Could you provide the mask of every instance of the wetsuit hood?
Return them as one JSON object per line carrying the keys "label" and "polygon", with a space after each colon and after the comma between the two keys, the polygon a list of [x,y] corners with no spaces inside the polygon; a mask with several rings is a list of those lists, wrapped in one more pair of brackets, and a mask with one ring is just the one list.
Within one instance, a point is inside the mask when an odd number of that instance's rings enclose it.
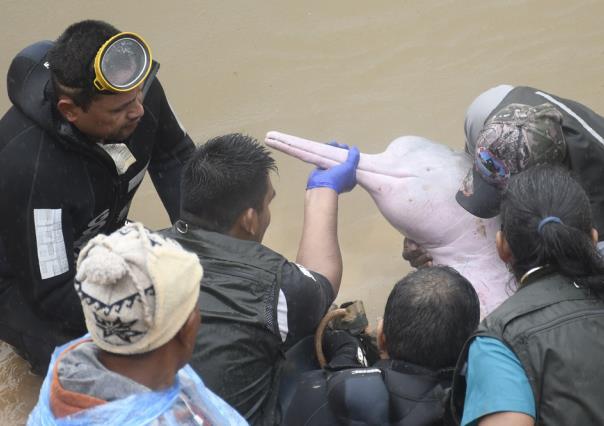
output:
{"label": "wetsuit hood", "polygon": [[53,121],[52,101],[53,95],[49,65],[46,59],[48,52],[53,45],[52,41],[40,41],[25,48],[16,55],[11,64],[7,76],[7,85],[8,95],[13,105],[39,126],[52,133],[56,133]]}

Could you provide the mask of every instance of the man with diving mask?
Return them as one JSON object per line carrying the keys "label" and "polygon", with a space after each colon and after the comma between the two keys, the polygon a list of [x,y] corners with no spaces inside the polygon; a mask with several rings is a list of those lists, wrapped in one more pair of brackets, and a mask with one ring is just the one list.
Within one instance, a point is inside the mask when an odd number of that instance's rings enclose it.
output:
{"label": "man with diving mask", "polygon": [[13,105],[0,121],[0,279],[0,339],[10,343],[31,364],[34,372],[44,372],[54,347],[82,334],[85,328],[81,307],[73,286],[74,262],[80,248],[90,239],[100,233],[108,234],[122,226],[126,219],[131,201],[147,170],[173,223],[179,217],[180,177],[182,167],[194,149],[194,145],[169,106],[161,85],[155,77],[158,66],[143,38],[134,33],[119,31],[107,23],[98,21],[83,21],[69,26],[55,42],[38,42],[22,50],[13,60],[8,73],[8,93]]}

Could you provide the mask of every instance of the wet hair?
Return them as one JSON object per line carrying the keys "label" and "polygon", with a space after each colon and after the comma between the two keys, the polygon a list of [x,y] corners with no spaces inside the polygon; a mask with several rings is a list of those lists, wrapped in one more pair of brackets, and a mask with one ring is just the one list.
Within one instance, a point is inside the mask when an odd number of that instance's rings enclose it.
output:
{"label": "wet hair", "polygon": [[61,95],[71,98],[74,103],[85,110],[99,93],[93,84],[95,76],[94,69],[94,60],[99,49],[109,38],[119,33],[117,29],[106,22],[93,20],[85,20],[71,25],[63,32],[55,42],[48,55],[53,85],[57,98]]}
{"label": "wet hair", "polygon": [[[512,269],[518,279],[531,269],[540,266],[549,265],[561,274],[574,280],[577,284],[592,288],[599,294],[604,290],[604,263],[600,254],[594,246],[591,234],[592,220],[589,200],[585,192],[578,182],[572,178],[568,171],[559,167],[548,165],[540,165],[528,169],[512,177],[503,197],[501,207],[502,230],[512,253]],[[539,223],[548,216],[558,217],[562,223],[548,222],[538,231]]]}
{"label": "wet hair", "polygon": [[435,370],[453,368],[465,342],[478,325],[480,314],[479,299],[471,283],[454,269],[447,266],[435,266],[420,269],[409,274],[397,283],[390,294],[385,308],[383,330],[386,340],[386,348],[391,358],[408,362]]}
{"label": "wet hair", "polygon": [[194,218],[193,222],[207,230],[224,233],[230,230],[242,212],[249,208],[253,208],[259,211],[263,208],[263,200],[267,193],[269,171],[278,171],[274,160],[267,149],[250,136],[235,133],[217,137],[198,147],[184,168],[181,185],[181,207],[184,219]]}

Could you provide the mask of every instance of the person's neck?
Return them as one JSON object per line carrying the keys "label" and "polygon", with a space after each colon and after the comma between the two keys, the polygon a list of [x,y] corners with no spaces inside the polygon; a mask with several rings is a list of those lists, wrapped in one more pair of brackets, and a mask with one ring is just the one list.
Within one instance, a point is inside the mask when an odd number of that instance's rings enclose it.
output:
{"label": "person's neck", "polygon": [[519,279],[519,286],[521,287],[525,286],[539,278],[552,273],[555,270],[549,264],[539,265],[541,266],[534,267],[525,272]]}
{"label": "person's neck", "polygon": [[75,124],[71,123],[60,113],[56,107],[54,108],[55,118],[59,120],[62,124],[59,129],[59,133],[63,136],[69,136],[75,138],[79,140],[85,141],[91,144],[102,144],[107,141],[97,138],[95,138],[81,131]]}
{"label": "person's neck", "polygon": [[239,227],[232,227],[226,234],[230,236],[241,240],[261,242],[254,238],[251,234],[247,232],[243,229]]}
{"label": "person's neck", "polygon": [[176,375],[179,369],[175,360],[163,351],[158,350],[142,355],[117,355],[101,350],[99,353],[99,360],[107,369],[126,377],[153,390],[159,390],[168,388],[172,386]]}
{"label": "person's neck", "polygon": [[213,232],[221,234],[230,235],[228,231],[227,232],[219,231],[216,224],[211,224],[197,216],[184,210],[183,209],[180,213],[179,219],[176,223],[176,229],[181,233],[186,233],[190,229],[200,229],[209,232]]}
{"label": "person's neck", "polygon": [[182,233],[186,233],[190,227],[197,227],[209,232],[214,232],[242,240],[261,242],[256,239],[248,232],[236,223],[231,228],[226,231],[217,231],[215,226],[210,226],[202,219],[190,213],[183,210],[180,215],[180,220],[178,221],[176,229]]}

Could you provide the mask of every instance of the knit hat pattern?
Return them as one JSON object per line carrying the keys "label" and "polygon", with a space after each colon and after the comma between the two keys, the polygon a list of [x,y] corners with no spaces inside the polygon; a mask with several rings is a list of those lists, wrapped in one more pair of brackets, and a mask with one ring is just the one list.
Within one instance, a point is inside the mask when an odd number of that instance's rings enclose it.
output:
{"label": "knit hat pattern", "polygon": [[177,243],[150,232],[139,223],[130,223],[109,235],[99,235],[89,241],[79,254],[74,285],[81,302],[88,330],[94,342],[107,352],[119,354],[137,354],[149,352],[163,345],[175,336],[197,305],[203,271],[196,255],[185,250]]}

